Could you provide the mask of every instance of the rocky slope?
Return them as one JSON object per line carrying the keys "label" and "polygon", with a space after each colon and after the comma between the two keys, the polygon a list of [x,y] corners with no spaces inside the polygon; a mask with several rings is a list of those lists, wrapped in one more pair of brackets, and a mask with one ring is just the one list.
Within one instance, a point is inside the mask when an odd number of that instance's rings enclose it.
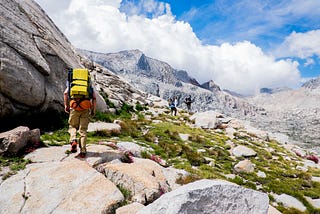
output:
{"label": "rocky slope", "polygon": [[[82,158],[68,152],[69,147],[64,140],[57,140],[54,133],[48,133],[42,137],[44,143],[48,145],[54,143],[55,146],[49,146],[37,149],[24,157],[30,161],[26,168],[4,180],[0,179],[0,213],[38,213],[58,213],[73,212],[82,213],[95,212],[124,214],[129,213],[185,213],[279,213],[270,204],[287,213],[316,213],[320,208],[318,204],[320,175],[320,165],[308,159],[310,154],[297,146],[285,144],[281,145],[269,137],[267,133],[249,126],[245,122],[211,111],[191,115],[180,110],[178,116],[170,117],[163,101],[153,97],[155,107],[141,112],[145,117],[136,117],[133,113],[132,118],[111,124],[99,123],[91,124],[87,158]],[[4,171],[1,164],[0,177]]]}
{"label": "rocky slope", "polygon": [[292,139],[303,143],[306,148],[312,149],[320,153],[319,143],[320,141],[320,136],[318,132],[320,128],[320,105],[319,107],[320,94],[319,77],[318,79],[312,80],[304,84],[301,88],[293,90],[283,90],[273,93],[261,93],[253,97],[247,99],[252,105],[261,106],[266,110],[268,116],[263,120],[252,122],[257,126],[262,127],[274,132],[281,132],[291,137]]}

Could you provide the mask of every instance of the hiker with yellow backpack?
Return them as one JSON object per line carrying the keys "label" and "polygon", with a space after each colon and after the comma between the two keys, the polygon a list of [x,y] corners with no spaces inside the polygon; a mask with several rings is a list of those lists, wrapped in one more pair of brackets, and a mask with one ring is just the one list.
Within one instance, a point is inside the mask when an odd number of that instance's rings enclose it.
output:
{"label": "hiker with yellow backpack", "polygon": [[[80,152],[79,157],[84,158],[86,155],[86,148],[87,132],[89,121],[90,113],[93,117],[95,115],[96,105],[96,95],[91,84],[90,75],[88,69],[79,68],[75,69],[69,69],[67,87],[64,92],[64,102],[65,110],[69,115],[69,129],[71,149],[72,154],[77,152],[77,146],[79,143]],[[80,135],[78,142],[77,138],[77,134],[78,130]]]}

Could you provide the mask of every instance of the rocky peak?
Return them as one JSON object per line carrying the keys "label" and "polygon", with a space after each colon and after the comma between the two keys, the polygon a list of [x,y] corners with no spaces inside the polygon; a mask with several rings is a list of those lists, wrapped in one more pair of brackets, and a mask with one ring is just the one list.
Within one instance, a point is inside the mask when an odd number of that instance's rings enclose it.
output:
{"label": "rocky peak", "polygon": [[320,88],[320,76],[319,78],[313,79],[310,80],[303,84],[302,87],[312,89]]}
{"label": "rocky peak", "polygon": [[137,64],[137,66],[139,70],[143,70],[147,72],[149,72],[151,69],[147,59],[145,55],[143,54],[142,54]]}
{"label": "rocky peak", "polygon": [[173,73],[174,69],[168,64],[164,62],[148,57],[139,50],[135,50],[121,51],[117,53],[95,53],[84,50],[79,51],[89,59],[101,65],[115,73],[121,75],[126,75],[131,74],[140,77],[145,77],[152,78],[158,81],[166,83],[174,84],[178,81]]}
{"label": "rocky peak", "polygon": [[183,82],[192,84],[196,86],[200,86],[200,85],[196,79],[189,76],[190,75],[186,72],[188,71],[180,70],[174,70],[174,74],[177,79]]}
{"label": "rocky peak", "polygon": [[202,88],[212,91],[221,91],[220,87],[216,84],[215,83],[213,80],[209,80],[211,81],[206,82],[201,85]]}

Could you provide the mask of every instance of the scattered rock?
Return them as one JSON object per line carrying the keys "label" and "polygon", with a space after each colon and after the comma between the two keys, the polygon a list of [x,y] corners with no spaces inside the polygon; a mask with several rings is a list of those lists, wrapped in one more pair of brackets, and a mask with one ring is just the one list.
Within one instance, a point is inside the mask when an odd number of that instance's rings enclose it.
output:
{"label": "scattered rock", "polygon": [[195,120],[195,126],[201,128],[208,129],[213,128],[217,128],[221,123],[219,119],[217,118],[221,117],[221,113],[220,113],[213,111],[205,111],[207,112],[202,112],[196,113],[190,117],[190,120]]}
{"label": "scattered rock", "polygon": [[148,213],[157,214],[170,213],[174,214],[187,213],[200,213],[204,214],[221,213],[254,214],[267,213],[269,203],[269,199],[267,194],[242,187],[226,181],[218,180],[210,180],[204,179],[182,186],[175,190],[165,194],[153,203],[141,209],[137,214],[143,214]]}
{"label": "scattered rock", "polygon": [[306,155],[306,151],[299,147],[295,146],[291,149],[297,156],[301,157],[305,157]]}
{"label": "scattered rock", "polygon": [[265,172],[259,171],[258,170],[257,176],[261,178],[266,178],[266,176]]}
{"label": "scattered rock", "polygon": [[320,164],[316,164],[314,161],[308,160],[304,160],[303,163],[304,163],[304,167],[308,167],[306,168],[311,167],[315,168],[320,169]]}
{"label": "scattered rock", "polygon": [[317,209],[320,209],[320,199],[313,199],[309,197],[305,197],[310,204]]}
{"label": "scattered rock", "polygon": [[256,156],[257,154],[254,150],[245,146],[241,145],[240,145],[233,148],[232,153],[234,156],[239,157],[249,157]]}
{"label": "scattered rock", "polygon": [[121,126],[119,124],[113,123],[99,122],[95,122],[93,123],[89,123],[87,132],[104,131],[106,131],[120,133],[121,131]]}
{"label": "scattered rock", "polygon": [[116,210],[116,214],[134,214],[136,213],[143,208],[144,208],[144,205],[140,203],[136,202],[134,202],[132,203],[119,208]]}
{"label": "scattered rock", "polygon": [[301,202],[295,198],[289,195],[285,194],[280,194],[282,195],[274,195],[275,200],[279,203],[280,203],[284,204],[282,205],[289,208],[294,208],[302,212],[306,211],[306,207],[304,206],[302,202]]}
{"label": "scattered rock", "polygon": [[155,96],[150,94],[147,99],[148,100],[148,104],[153,107],[166,107],[168,106],[168,102],[167,101],[160,98],[161,97]]}
{"label": "scattered rock", "polygon": [[320,177],[317,177],[313,176],[312,179],[313,182],[320,182]]}
{"label": "scattered rock", "polygon": [[292,159],[290,157],[286,156],[283,158],[287,161],[291,161]]}
{"label": "scattered rock", "polygon": [[179,133],[179,138],[180,136],[181,140],[186,141],[189,139],[190,135],[189,134],[185,134]]}
{"label": "scattered rock", "polygon": [[243,173],[249,173],[254,171],[254,167],[250,160],[246,159],[246,160],[241,161],[234,166],[234,170],[239,173],[245,172]]}
{"label": "scattered rock", "polygon": [[135,143],[129,142],[120,142],[116,144],[118,145],[117,146],[120,151],[125,151],[123,152],[127,151],[131,152],[133,155],[133,156],[137,157],[141,157],[141,152],[146,150],[145,149],[145,148],[140,146]]}
{"label": "scattered rock", "polygon": [[317,157],[317,156],[313,154],[314,155],[307,155],[306,158],[307,159],[312,161],[316,163],[317,165],[319,162],[319,157]]}
{"label": "scattered rock", "polygon": [[229,179],[235,179],[236,175],[234,174],[226,174],[225,177]]}
{"label": "scattered rock", "polygon": [[308,167],[304,166],[297,166],[296,169],[301,171],[306,172],[308,171]]}
{"label": "scattered rock", "polygon": [[277,209],[270,205],[269,204],[268,214],[281,214],[281,212],[277,210]]}
{"label": "scattered rock", "polygon": [[166,181],[166,178],[162,171],[162,167],[158,164],[153,161],[146,159],[134,158],[134,162],[130,164],[126,163],[122,163],[108,164],[103,165],[105,176],[117,185],[119,185],[126,189],[130,191],[132,195],[132,201],[138,202],[144,204],[152,202],[161,196],[165,192],[169,191],[169,186]]}
{"label": "scattered rock", "polygon": [[226,135],[230,138],[233,139],[235,137],[234,134],[235,132],[236,134],[236,130],[235,129],[231,127],[228,127],[224,130],[226,131]]}
{"label": "scattered rock", "polygon": [[237,130],[238,129],[243,129],[244,127],[244,126],[243,122],[237,119],[231,119],[229,123],[228,122],[229,127],[230,127]]}
{"label": "scattered rock", "polygon": [[39,144],[40,140],[40,129],[35,129],[31,130],[27,127],[21,126],[6,132],[0,133],[0,156],[1,154],[10,155],[15,155],[21,152],[27,145],[31,146],[34,145]]}
{"label": "scattered rock", "polygon": [[177,184],[177,180],[184,179],[191,174],[187,172],[187,171],[179,169],[177,169],[170,167],[166,167],[168,168],[163,168],[162,171],[163,173],[166,178],[168,185],[169,183],[170,190],[174,190],[181,186],[180,184]]}
{"label": "scattered rock", "polygon": [[244,128],[249,135],[252,136],[262,139],[266,141],[269,141],[270,139],[269,134],[265,131],[258,129],[250,125],[249,125],[246,123]]}

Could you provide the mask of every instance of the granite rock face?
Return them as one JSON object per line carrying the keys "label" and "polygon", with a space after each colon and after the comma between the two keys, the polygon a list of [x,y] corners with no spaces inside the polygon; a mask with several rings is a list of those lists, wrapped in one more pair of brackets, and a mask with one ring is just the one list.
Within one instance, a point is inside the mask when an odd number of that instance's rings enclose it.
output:
{"label": "granite rock face", "polygon": [[[132,86],[108,70],[96,64],[80,55],[68,40],[41,8],[39,5],[32,0],[23,1],[17,0],[2,0],[0,3],[0,12],[1,16],[0,29],[0,116],[1,122],[0,128],[6,130],[8,124],[13,118],[19,121],[20,116],[28,115],[35,116],[48,113],[60,113],[64,112],[63,99],[63,93],[66,87],[68,68],[86,67],[90,72],[91,78],[97,93],[97,110],[102,111],[108,111],[109,107],[103,98],[100,94],[104,94],[114,104],[113,108],[120,109],[123,103],[135,104],[137,101],[144,103],[145,94],[132,87]],[[21,124],[12,124],[16,126]]]}
{"label": "granite rock face", "polygon": [[66,71],[68,67],[81,67],[80,61],[74,49],[65,36],[59,30],[45,13],[34,1],[2,0],[0,4],[1,21],[0,24],[0,89],[0,118],[21,114],[43,112],[49,109],[56,110],[63,110],[62,94],[64,90],[67,78],[67,73]]}
{"label": "granite rock face", "polygon": [[123,196],[116,186],[84,161],[80,159],[67,157],[64,153],[65,148],[59,147],[49,151],[51,148],[45,148],[46,157],[52,157],[44,160],[40,150],[36,153],[40,156],[41,160],[37,159],[37,155],[33,155],[33,159],[34,163],[27,166],[26,169],[13,176],[1,183],[0,194],[0,202],[1,208],[0,213],[92,213],[111,213],[123,200]]}

